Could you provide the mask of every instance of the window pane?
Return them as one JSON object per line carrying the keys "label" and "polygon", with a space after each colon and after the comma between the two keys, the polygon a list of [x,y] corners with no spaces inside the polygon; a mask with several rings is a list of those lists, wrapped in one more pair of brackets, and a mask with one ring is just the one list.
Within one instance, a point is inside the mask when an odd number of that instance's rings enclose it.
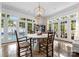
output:
{"label": "window pane", "polygon": [[74,20],[72,20],[71,23],[71,30],[75,30],[76,25],[76,21]]}
{"label": "window pane", "polygon": [[5,14],[3,13],[0,15],[3,17],[5,17]]}
{"label": "window pane", "polygon": [[8,40],[11,41],[16,41],[16,39],[15,32],[14,32],[16,29],[16,24],[17,26],[16,19],[12,17],[15,17],[11,15],[7,15],[7,19],[8,23],[7,22],[8,28]]}
{"label": "window pane", "polygon": [[28,19],[26,20],[32,22],[32,20],[30,19]]}
{"label": "window pane", "polygon": [[28,33],[32,33],[32,23],[28,23]]}
{"label": "window pane", "polygon": [[51,24],[49,24],[49,30],[51,30]]}
{"label": "window pane", "polygon": [[66,27],[67,25],[66,26],[67,21],[63,21],[65,22],[61,22],[61,37],[63,38],[67,38],[67,31],[66,33],[67,29]]}
{"label": "window pane", "polygon": [[24,28],[25,28],[25,23],[23,22],[19,22],[19,27]]}
{"label": "window pane", "polygon": [[54,31],[58,31],[58,23],[54,23]]}

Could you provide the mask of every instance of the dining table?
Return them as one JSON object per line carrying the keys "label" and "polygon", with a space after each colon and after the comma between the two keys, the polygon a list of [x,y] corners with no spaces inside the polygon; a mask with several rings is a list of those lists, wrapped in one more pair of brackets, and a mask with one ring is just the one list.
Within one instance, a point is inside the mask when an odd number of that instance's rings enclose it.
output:
{"label": "dining table", "polygon": [[[32,49],[33,51],[33,49],[39,52],[40,54],[40,47],[39,49],[40,44],[40,40],[45,39],[49,38],[48,37],[48,34],[47,33],[41,34],[33,33],[35,34],[27,34],[27,39],[28,37],[31,41],[31,46],[33,43]],[[34,44],[34,42],[35,40],[36,42],[35,43],[37,44]],[[35,45],[35,46],[34,47],[34,45]]]}

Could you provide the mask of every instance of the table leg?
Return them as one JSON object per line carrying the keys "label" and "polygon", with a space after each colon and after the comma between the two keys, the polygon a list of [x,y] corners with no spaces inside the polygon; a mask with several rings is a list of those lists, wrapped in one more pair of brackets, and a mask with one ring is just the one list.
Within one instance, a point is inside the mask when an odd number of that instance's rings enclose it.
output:
{"label": "table leg", "polygon": [[38,39],[39,50],[39,54],[40,52],[40,41]]}

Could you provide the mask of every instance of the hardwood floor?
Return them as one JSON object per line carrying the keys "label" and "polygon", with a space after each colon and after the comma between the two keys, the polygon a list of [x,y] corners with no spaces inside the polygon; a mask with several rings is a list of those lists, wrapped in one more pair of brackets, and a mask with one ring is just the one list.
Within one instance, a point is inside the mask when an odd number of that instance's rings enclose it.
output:
{"label": "hardwood floor", "polygon": [[[17,57],[16,52],[16,43],[13,43],[9,44],[8,45],[6,44],[0,47],[0,57],[6,57],[4,56],[9,57]],[[61,57],[79,57],[79,53],[72,53],[72,56],[69,56],[67,51],[61,50],[60,53],[61,51],[60,56]],[[45,57],[45,55],[43,55],[40,53],[37,52],[39,51],[33,51],[33,57]],[[54,53],[54,57],[58,57],[58,51],[56,51],[60,48],[54,48],[57,49]],[[7,51],[8,51],[8,52],[7,53]]]}

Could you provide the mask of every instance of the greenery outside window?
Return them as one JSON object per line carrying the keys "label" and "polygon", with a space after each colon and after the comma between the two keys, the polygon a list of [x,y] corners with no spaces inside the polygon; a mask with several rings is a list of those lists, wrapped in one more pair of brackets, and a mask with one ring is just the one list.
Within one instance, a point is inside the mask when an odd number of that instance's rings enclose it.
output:
{"label": "greenery outside window", "polygon": [[32,20],[30,19],[28,19],[26,20],[32,22]]}
{"label": "greenery outside window", "polygon": [[1,28],[5,27],[4,26],[3,23],[4,25],[4,19],[2,19],[1,22]]}
{"label": "greenery outside window", "polygon": [[25,21],[26,19],[27,18],[22,18],[20,19]]}
{"label": "greenery outside window", "polygon": [[71,28],[72,32],[71,35],[71,39],[74,40],[74,31],[76,28],[76,20],[72,20],[71,23]]}
{"label": "greenery outside window", "polygon": [[49,24],[49,30],[51,30],[51,24]]}
{"label": "greenery outside window", "polygon": [[74,20],[72,20],[71,23],[71,30],[75,30],[76,25],[76,21]]}
{"label": "greenery outside window", "polygon": [[13,20],[8,19],[10,20],[8,20],[8,25],[9,27],[13,27]]}
{"label": "greenery outside window", "polygon": [[28,23],[28,33],[32,33],[32,23]]}
{"label": "greenery outside window", "polygon": [[54,23],[54,31],[58,31],[58,23]]}
{"label": "greenery outside window", "polygon": [[61,23],[61,32],[65,33],[66,32],[65,25],[64,23]]}
{"label": "greenery outside window", "polygon": [[63,38],[67,38],[66,27],[65,28],[67,21],[64,22],[61,22],[61,37]]}
{"label": "greenery outside window", "polygon": [[0,15],[3,17],[5,17],[5,14],[3,13]]}
{"label": "greenery outside window", "polygon": [[25,28],[25,23],[23,22],[19,22],[19,27],[24,28]]}
{"label": "greenery outside window", "polygon": [[10,15],[7,15],[8,25],[8,27],[13,27],[13,21],[10,17]]}

